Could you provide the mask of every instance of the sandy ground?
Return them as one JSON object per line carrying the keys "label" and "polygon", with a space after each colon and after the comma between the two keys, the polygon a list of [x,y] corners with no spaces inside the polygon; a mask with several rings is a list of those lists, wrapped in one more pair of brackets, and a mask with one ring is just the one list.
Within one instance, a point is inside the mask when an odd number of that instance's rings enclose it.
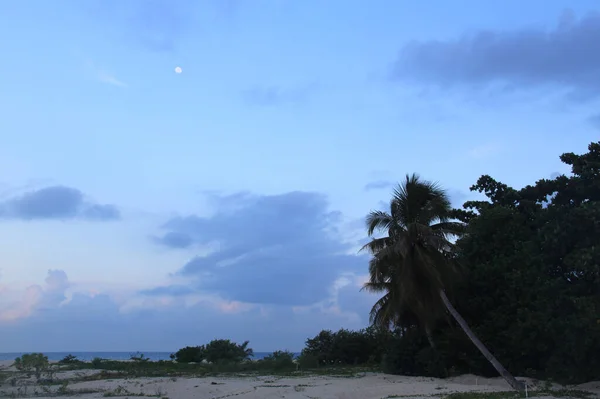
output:
{"label": "sandy ground", "polygon": [[[408,398],[438,397],[455,392],[477,391],[484,392],[509,390],[509,386],[500,378],[487,379],[470,375],[465,375],[444,380],[431,378],[396,376],[372,373],[366,373],[356,377],[312,376],[306,377],[246,377],[242,376],[193,378],[182,377],[113,379],[81,382],[71,382],[62,388],[60,397],[71,398],[131,397],[141,395],[173,399],[201,398],[212,399],[234,398],[261,399],[278,398],[297,399],[380,399],[394,396]],[[9,397],[15,394],[19,397],[56,397],[57,390],[61,389],[61,385],[40,386],[33,383],[14,386],[6,382],[0,388],[0,397]],[[55,378],[65,380],[98,373],[93,370],[58,372]],[[600,398],[600,382],[594,382],[568,388],[590,391]],[[527,381],[531,391],[541,384],[529,379],[521,379]],[[0,362],[0,370],[9,371],[11,362]]]}

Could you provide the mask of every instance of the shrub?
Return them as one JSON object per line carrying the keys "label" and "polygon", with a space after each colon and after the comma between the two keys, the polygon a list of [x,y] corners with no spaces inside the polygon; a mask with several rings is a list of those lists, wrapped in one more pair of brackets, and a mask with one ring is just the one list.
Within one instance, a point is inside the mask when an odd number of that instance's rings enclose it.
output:
{"label": "shrub", "polygon": [[171,358],[179,363],[191,363],[193,362],[198,363],[204,361],[204,347],[200,346],[192,347],[188,346],[178,350],[176,353],[171,355]]}
{"label": "shrub", "polygon": [[352,331],[344,329],[334,332],[327,330],[323,330],[315,337],[306,341],[306,346],[301,353],[306,355],[310,354],[318,358],[318,362],[325,365],[338,364],[353,365],[371,363],[379,363],[387,348],[388,341],[392,338],[393,334],[387,331],[373,327],[357,331]]}
{"label": "shrub", "polygon": [[233,342],[227,339],[218,339],[210,342],[205,346],[203,347],[204,357],[208,362],[215,363],[239,363],[252,357],[253,357],[253,350],[248,347],[249,341],[246,341],[240,345]]}
{"label": "shrub", "polygon": [[97,367],[98,367],[102,366],[103,361],[104,362],[102,358],[96,357],[94,358],[93,358],[91,362],[92,366]]}
{"label": "shrub", "polygon": [[221,364],[228,363],[239,363],[252,357],[254,351],[248,347],[249,341],[239,344],[226,339],[218,339],[210,342],[206,345],[192,347],[188,346],[179,350],[170,357],[180,363],[189,363],[194,362],[198,363],[205,360],[211,363],[217,363]]}
{"label": "shrub", "polygon": [[294,362],[294,353],[287,351],[276,351],[259,361],[260,367],[267,369],[280,371],[289,370],[296,370],[296,365]]}
{"label": "shrub", "polygon": [[38,380],[40,379],[43,372],[48,372],[50,365],[48,359],[48,357],[41,353],[32,353],[30,354],[25,354],[20,357],[17,357],[14,364],[17,369],[25,372],[30,375],[33,373]]}
{"label": "shrub", "polygon": [[81,361],[77,359],[77,357],[71,354],[70,354],[66,356],[65,357],[57,363],[62,364],[76,364],[81,362]]}
{"label": "shrub", "polygon": [[314,369],[319,367],[319,360],[318,356],[315,355],[310,353],[305,353],[303,352],[298,358],[298,364],[300,368],[305,370],[308,369]]}
{"label": "shrub", "polygon": [[137,363],[144,363],[150,361],[148,360],[151,360],[142,353],[138,352],[135,354],[131,354],[129,359]]}

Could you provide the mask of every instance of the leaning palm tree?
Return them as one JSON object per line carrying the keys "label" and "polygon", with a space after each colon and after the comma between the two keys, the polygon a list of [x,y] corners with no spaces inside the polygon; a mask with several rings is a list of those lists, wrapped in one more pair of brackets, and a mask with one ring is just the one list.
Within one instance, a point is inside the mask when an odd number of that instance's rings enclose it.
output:
{"label": "leaning palm tree", "polygon": [[[517,391],[524,387],[504,368],[475,335],[461,316],[452,305],[446,293],[457,274],[456,265],[453,259],[454,245],[450,240],[464,232],[464,224],[451,220],[452,207],[446,193],[438,184],[422,180],[414,173],[394,190],[389,212],[373,211],[367,217],[367,231],[371,241],[364,246],[362,250],[368,250],[372,256],[369,265],[369,281],[362,287],[367,291],[384,294],[373,306],[370,316],[371,323],[383,327],[397,327],[416,322],[424,331],[431,346],[435,348],[432,332],[435,323],[450,313],[473,343],[506,381]],[[375,237],[376,232],[385,233],[380,237]]]}

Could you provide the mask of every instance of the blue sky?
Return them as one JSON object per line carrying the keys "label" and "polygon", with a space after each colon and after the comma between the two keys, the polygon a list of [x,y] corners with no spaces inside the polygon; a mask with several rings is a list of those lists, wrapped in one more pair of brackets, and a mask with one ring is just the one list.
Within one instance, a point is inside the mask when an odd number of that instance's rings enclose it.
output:
{"label": "blue sky", "polygon": [[254,350],[300,349],[305,339],[323,329],[360,328],[368,324],[368,310],[375,298],[358,291],[366,271],[366,258],[355,254],[364,236],[361,219],[389,197],[392,184],[413,171],[445,185],[457,206],[474,195],[467,190],[482,173],[517,187],[566,170],[557,157],[564,152],[582,152],[599,137],[600,11],[596,1],[424,1],[252,0],[89,0],[29,1],[3,3],[0,15],[0,107],[0,240],[4,243],[0,273],[0,351],[171,350],[216,338],[249,339]]}

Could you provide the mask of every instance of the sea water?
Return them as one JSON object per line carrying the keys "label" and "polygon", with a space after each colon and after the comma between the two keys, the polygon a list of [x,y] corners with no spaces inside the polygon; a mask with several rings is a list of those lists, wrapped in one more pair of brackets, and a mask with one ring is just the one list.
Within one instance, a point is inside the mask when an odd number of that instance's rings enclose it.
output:
{"label": "sea water", "polygon": [[[111,360],[116,360],[120,361],[125,360],[130,360],[131,356],[138,356],[141,354],[153,361],[164,360],[170,360],[170,354],[175,352],[142,352],[132,351],[130,352],[44,352],[50,361],[59,361],[68,355],[74,355],[78,360],[85,361],[90,361],[95,358],[99,358]],[[25,353],[0,353],[0,361],[13,360]],[[253,360],[259,360],[271,354],[273,352],[255,352],[254,355]]]}

